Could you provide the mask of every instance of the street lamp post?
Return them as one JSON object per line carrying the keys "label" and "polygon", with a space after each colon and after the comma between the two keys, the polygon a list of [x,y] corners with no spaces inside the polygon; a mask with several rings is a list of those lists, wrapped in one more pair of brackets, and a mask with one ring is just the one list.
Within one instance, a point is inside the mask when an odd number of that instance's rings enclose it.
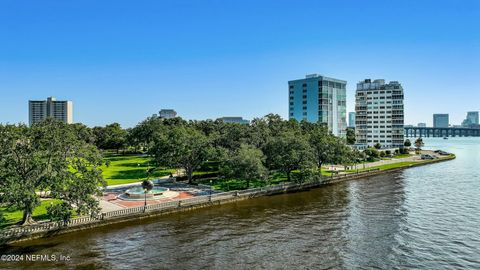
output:
{"label": "street lamp post", "polygon": [[144,189],[144,213],[146,211],[147,201],[146,202],[146,197],[148,190],[146,189]]}
{"label": "street lamp post", "polygon": [[209,197],[209,201],[211,201],[213,189],[213,180],[210,180],[210,186]]}
{"label": "street lamp post", "polygon": [[148,180],[144,180],[142,183],[142,187],[144,191],[144,212],[146,212],[147,202],[147,193],[151,190],[152,190],[154,186],[152,181]]}

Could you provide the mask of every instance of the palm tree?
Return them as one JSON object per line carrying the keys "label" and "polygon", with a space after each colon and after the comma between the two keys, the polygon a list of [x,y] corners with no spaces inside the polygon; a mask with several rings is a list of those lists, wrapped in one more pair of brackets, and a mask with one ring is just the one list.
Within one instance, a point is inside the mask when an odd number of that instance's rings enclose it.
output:
{"label": "palm tree", "polygon": [[418,138],[415,142],[416,151],[418,154],[421,150],[421,147],[425,146],[424,145],[423,139],[422,138]]}

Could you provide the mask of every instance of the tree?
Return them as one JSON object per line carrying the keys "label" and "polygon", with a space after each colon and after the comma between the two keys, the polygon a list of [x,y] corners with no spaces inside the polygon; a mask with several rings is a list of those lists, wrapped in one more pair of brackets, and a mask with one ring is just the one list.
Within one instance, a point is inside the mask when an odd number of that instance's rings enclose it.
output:
{"label": "tree", "polygon": [[266,159],[262,151],[253,146],[245,144],[243,144],[235,151],[231,151],[230,155],[223,162],[222,173],[225,177],[236,178],[247,181],[247,188],[249,188],[251,181],[256,180],[266,180],[268,177],[268,170],[265,168],[264,163]]}
{"label": "tree", "polygon": [[326,163],[337,163],[339,164],[347,162],[346,158],[350,150],[350,148],[346,145],[344,140],[334,136],[329,132],[327,127],[319,124],[317,124],[317,128],[310,131],[309,136],[309,143],[313,150],[317,165],[320,169]]}
{"label": "tree", "polygon": [[411,147],[411,141],[408,139],[406,139],[404,143],[404,146],[407,147]]}
{"label": "tree", "polygon": [[169,128],[164,134],[160,134],[155,138],[155,142],[150,151],[159,166],[179,168],[183,168],[188,178],[188,182],[192,184],[193,174],[194,170],[198,169],[207,159],[212,151],[207,136],[202,132],[192,127],[186,126],[175,126]]}
{"label": "tree", "polygon": [[74,132],[77,136],[80,139],[84,141],[89,144],[94,144],[95,142],[95,134],[94,134],[92,129],[83,124],[79,123],[75,123],[70,125],[74,130]]}
{"label": "tree", "polygon": [[380,143],[376,143],[374,146],[375,149],[380,150],[382,146],[381,145]]}
{"label": "tree", "polygon": [[106,150],[111,149],[115,149],[118,153],[120,149],[124,148],[126,144],[127,140],[127,135],[128,135],[127,131],[121,128],[120,124],[114,123],[103,127],[94,127],[93,131],[96,137],[96,144],[98,148]]}
{"label": "tree", "polygon": [[347,132],[346,136],[347,144],[351,145],[355,144],[356,140],[355,133],[355,129],[353,128],[347,128]]}
{"label": "tree", "polygon": [[309,134],[309,142],[313,149],[314,155],[315,155],[317,164],[320,169],[324,163],[329,162],[332,158],[334,154],[333,149],[331,145],[333,141],[328,131],[325,127],[317,126],[317,128],[312,130]]}
{"label": "tree", "polygon": [[285,173],[287,176],[288,181],[291,181],[291,172],[296,169],[298,169],[302,172],[315,168],[315,159],[313,151],[307,140],[303,135],[290,131],[284,131],[276,136],[267,144],[266,149],[267,163],[269,168],[278,170]]}
{"label": "tree", "polygon": [[379,151],[375,148],[368,148],[364,150],[364,153],[369,161],[373,161],[374,160],[380,156]]}
{"label": "tree", "polygon": [[53,203],[46,207],[47,211],[47,215],[49,216],[51,221],[61,221],[66,225],[71,218],[72,216],[72,208],[70,204],[65,202],[63,202],[59,204],[53,204]]}
{"label": "tree", "polygon": [[130,130],[129,135],[128,133],[127,139],[130,145],[136,149],[145,150],[148,152],[153,145],[157,137],[164,133],[166,129],[165,125],[163,120],[157,117],[149,117]]}
{"label": "tree", "polygon": [[35,192],[49,190],[53,198],[60,199],[76,207],[77,214],[94,214],[98,212],[98,203],[92,196],[101,194],[97,186],[106,184],[102,177],[100,167],[103,161],[101,155],[95,147],[79,137],[73,127],[53,119],[49,119],[30,128],[23,125],[12,125],[0,126],[0,177],[2,181],[0,185],[0,191],[3,195],[2,201],[23,211],[22,225],[33,222],[31,218],[34,208],[40,204],[39,196]]}
{"label": "tree", "polygon": [[422,138],[418,138],[415,142],[416,151],[419,152],[417,151],[421,151],[421,149],[424,145],[423,139]]}

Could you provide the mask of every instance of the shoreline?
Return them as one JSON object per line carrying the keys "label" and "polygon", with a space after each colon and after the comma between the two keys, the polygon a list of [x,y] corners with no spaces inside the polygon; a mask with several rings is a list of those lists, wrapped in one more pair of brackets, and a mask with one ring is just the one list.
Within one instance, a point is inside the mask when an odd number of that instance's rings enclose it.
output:
{"label": "shoreline", "polygon": [[132,208],[121,210],[115,212],[120,212],[118,216],[101,215],[101,218],[80,218],[74,223],[66,227],[58,226],[54,229],[48,229],[43,231],[34,229],[26,228],[18,229],[17,234],[13,234],[9,236],[0,236],[0,246],[7,246],[14,243],[23,242],[43,238],[48,238],[79,231],[116,224],[132,222],[132,221],[153,218],[163,215],[182,212],[240,201],[263,196],[270,196],[288,193],[301,192],[347,181],[355,180],[404,170],[410,168],[428,165],[452,160],[457,157],[454,155],[432,160],[419,162],[415,164],[405,165],[400,167],[380,170],[372,170],[355,173],[343,174],[335,176],[326,177],[321,181],[298,184],[285,184],[273,186],[266,188],[261,188],[220,193],[215,196],[202,196],[198,198],[170,203],[167,207],[158,208],[148,207],[145,212],[142,211],[143,207]]}

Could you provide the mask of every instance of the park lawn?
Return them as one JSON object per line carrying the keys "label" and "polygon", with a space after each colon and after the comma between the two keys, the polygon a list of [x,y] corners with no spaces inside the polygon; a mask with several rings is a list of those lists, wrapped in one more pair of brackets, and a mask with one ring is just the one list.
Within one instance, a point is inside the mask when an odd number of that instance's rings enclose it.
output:
{"label": "park lawn", "polygon": [[240,179],[213,179],[209,180],[209,179],[200,180],[198,183],[206,185],[211,185],[214,190],[224,191],[239,190],[245,190],[243,189],[254,188],[265,187],[271,185],[275,185],[287,181],[287,177],[284,173],[276,172],[269,176],[268,181],[257,180],[253,180],[249,182],[249,187],[247,188],[247,181]]}
{"label": "park lawn", "polygon": [[[0,229],[13,225],[21,221],[23,216],[23,212],[17,209],[4,207],[0,207],[0,212],[3,214],[4,220],[0,222]],[[42,200],[40,205],[34,209],[33,214],[33,220],[38,221],[48,219],[46,207],[52,203],[56,204],[62,201],[59,200],[49,199],[47,200]]]}
{"label": "park lawn", "polygon": [[[423,164],[435,162],[437,159],[435,160],[431,160],[411,161],[400,162],[389,164],[381,165],[363,169],[363,168],[357,170],[359,171],[363,171],[373,169],[387,170],[392,169],[407,167],[417,164]],[[449,158],[453,158],[456,156],[453,154],[448,155],[450,156],[441,157],[439,158],[440,160]],[[356,170],[348,170],[347,173],[352,173],[356,172]]]}
{"label": "park lawn", "polygon": [[395,155],[393,158],[399,159],[402,158],[407,158],[412,156],[412,154],[397,154],[399,155]]}
{"label": "park lawn", "polygon": [[358,171],[361,172],[361,171],[365,171],[373,169],[377,169],[384,170],[399,168],[403,167],[407,167],[414,164],[423,163],[427,163],[429,162],[419,161],[410,161],[406,162],[400,162],[389,164],[382,165],[376,166],[371,167],[367,168],[352,169],[345,171],[348,173],[354,173]]}
{"label": "park lawn", "polygon": [[321,175],[324,176],[330,176],[334,173],[332,171],[328,170],[327,169],[322,167],[321,170]]}
{"label": "park lawn", "polygon": [[[124,184],[142,181],[148,178],[147,170],[155,167],[150,156],[143,155],[108,155],[103,159],[109,163],[108,167],[107,165],[102,166],[103,176],[107,183],[107,185],[113,185]],[[163,176],[167,176],[171,173],[175,173],[176,169],[163,169],[154,171],[150,176],[150,179],[158,178]]]}
{"label": "park lawn", "polygon": [[400,162],[389,164],[381,165],[372,167],[369,169],[376,168],[377,168],[381,170],[395,169],[396,168],[407,167],[414,164],[425,163],[427,162],[417,161],[408,161],[406,162]]}

